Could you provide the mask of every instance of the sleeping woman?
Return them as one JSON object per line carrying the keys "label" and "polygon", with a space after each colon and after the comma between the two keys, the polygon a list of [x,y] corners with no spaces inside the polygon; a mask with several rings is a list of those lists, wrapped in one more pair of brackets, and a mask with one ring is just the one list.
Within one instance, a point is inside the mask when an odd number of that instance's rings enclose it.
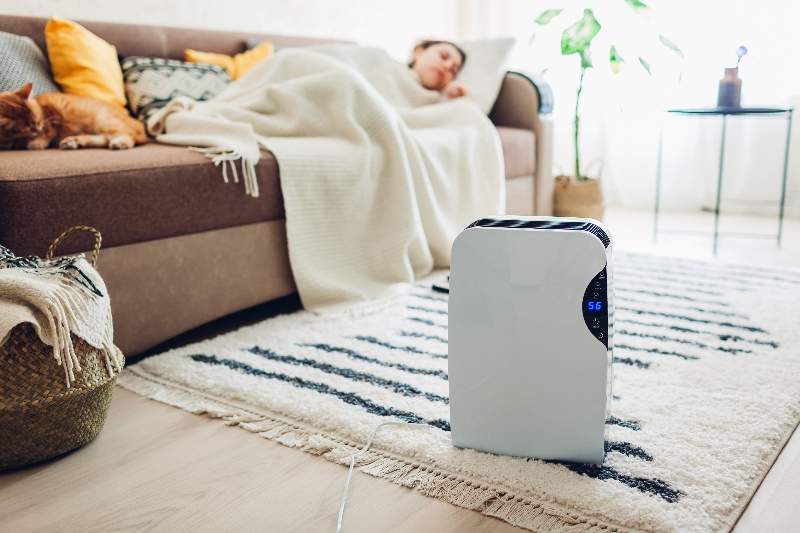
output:
{"label": "sleeping woman", "polygon": [[148,119],[148,126],[159,142],[190,146],[221,166],[224,179],[229,167],[235,180],[243,175],[245,193],[258,197],[261,150],[268,150],[278,163],[292,275],[305,308],[313,310],[374,299],[403,290],[436,267],[448,267],[454,238],[471,222],[488,214],[504,212],[505,186],[502,150],[496,127],[476,104],[454,80],[466,57],[453,43],[436,42],[417,45],[410,65],[399,62],[380,48],[343,44],[283,49],[242,76],[211,100],[203,102],[175,99]]}
{"label": "sleeping woman", "polygon": [[454,80],[466,60],[466,55],[463,50],[451,42],[434,40],[425,40],[416,45],[409,66],[418,77],[422,86],[428,89],[441,92],[450,99],[468,95],[463,86]]}

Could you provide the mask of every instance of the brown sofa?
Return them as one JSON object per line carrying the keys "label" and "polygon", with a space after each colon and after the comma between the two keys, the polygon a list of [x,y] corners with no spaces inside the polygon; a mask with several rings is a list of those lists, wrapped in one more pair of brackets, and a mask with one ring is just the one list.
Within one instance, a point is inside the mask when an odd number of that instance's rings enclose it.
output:
{"label": "brown sofa", "polygon": [[[202,155],[180,147],[152,143],[126,151],[96,150],[0,151],[0,242],[17,255],[44,255],[49,244],[65,229],[78,224],[96,227],[104,237],[98,267],[112,298],[116,344],[128,355],[135,355],[178,334],[225,315],[293,293],[295,289],[288,257],[278,163],[266,152],[257,167],[260,198],[247,197],[241,184],[224,184],[219,171]],[[508,213],[550,215],[553,182],[551,174],[552,101],[547,85],[518,73],[508,73],[490,117],[500,134],[506,167]],[[90,22],[79,22],[89,30],[117,47],[119,55],[182,59],[186,47],[232,55],[243,51],[245,39],[269,39],[278,46],[299,46],[331,41],[296,37]],[[46,52],[45,18],[0,16],[0,31],[29,36]],[[92,249],[89,234],[69,238],[59,246],[58,253],[72,253]]]}

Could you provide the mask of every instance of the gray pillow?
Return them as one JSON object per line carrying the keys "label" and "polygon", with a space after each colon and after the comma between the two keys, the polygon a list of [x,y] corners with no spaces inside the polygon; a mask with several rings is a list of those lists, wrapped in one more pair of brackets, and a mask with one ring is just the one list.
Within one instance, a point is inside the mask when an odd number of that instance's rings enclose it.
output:
{"label": "gray pillow", "polygon": [[145,122],[149,116],[175,98],[181,96],[188,97],[197,101],[208,100],[220,93],[232,80],[226,70],[219,66],[201,63],[193,63],[170,59],[139,57],[126,57],[121,63],[128,104],[132,115]]}
{"label": "gray pillow", "polygon": [[17,35],[5,32],[0,32],[0,92],[15,91],[30,82],[33,83],[32,95],[35,96],[42,93],[59,92],[59,88],[53,80],[48,63],[41,49],[29,37]]}

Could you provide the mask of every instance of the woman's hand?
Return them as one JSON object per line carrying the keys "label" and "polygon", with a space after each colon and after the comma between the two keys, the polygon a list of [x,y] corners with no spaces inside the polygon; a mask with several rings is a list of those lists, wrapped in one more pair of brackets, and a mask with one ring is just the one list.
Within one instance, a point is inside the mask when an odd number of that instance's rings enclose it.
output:
{"label": "woman's hand", "polygon": [[448,83],[443,92],[449,99],[453,99],[458,97],[469,96],[466,90],[459,82],[452,81]]}

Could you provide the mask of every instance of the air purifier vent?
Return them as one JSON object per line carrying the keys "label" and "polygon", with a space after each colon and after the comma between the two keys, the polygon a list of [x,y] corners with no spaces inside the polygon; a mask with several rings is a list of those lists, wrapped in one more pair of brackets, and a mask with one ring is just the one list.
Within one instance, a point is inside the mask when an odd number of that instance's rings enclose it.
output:
{"label": "air purifier vent", "polygon": [[470,224],[466,229],[474,227],[488,227],[522,229],[540,229],[563,230],[571,230],[584,231],[595,235],[603,244],[607,249],[611,242],[605,231],[597,225],[584,219],[578,220],[565,219],[535,220],[530,220],[518,219],[510,217],[485,217]]}

